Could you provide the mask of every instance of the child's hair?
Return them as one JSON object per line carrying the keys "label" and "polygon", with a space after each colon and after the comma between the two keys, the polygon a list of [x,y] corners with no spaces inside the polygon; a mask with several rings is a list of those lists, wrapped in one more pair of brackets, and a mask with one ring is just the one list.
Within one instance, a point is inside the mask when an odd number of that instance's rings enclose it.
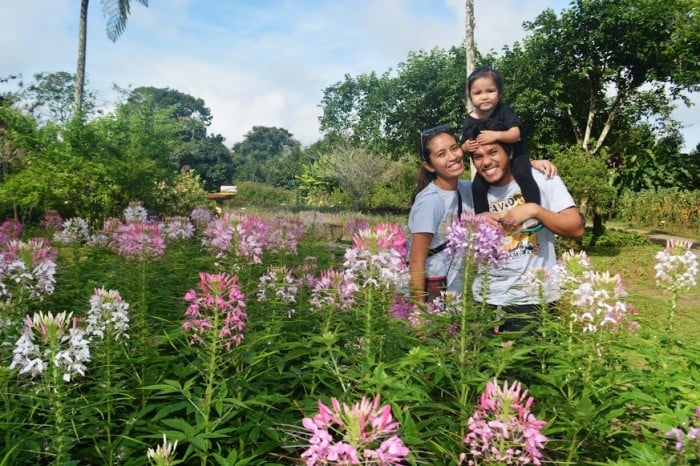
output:
{"label": "child's hair", "polygon": [[478,67],[472,71],[468,78],[467,83],[467,91],[470,95],[472,85],[475,80],[481,78],[487,77],[492,79],[496,85],[497,89],[499,93],[499,98],[502,94],[502,79],[500,73],[495,69],[491,67],[487,66]]}
{"label": "child's hair", "polygon": [[[421,161],[428,164],[432,165],[430,159],[430,151],[428,147],[430,141],[437,136],[441,134],[448,134],[457,139],[452,129],[449,125],[441,125],[420,132],[420,151]],[[422,162],[418,173],[417,186],[411,197],[411,205],[414,202],[417,195],[421,191],[436,178],[436,174],[426,168]]]}
{"label": "child's hair", "polygon": [[[485,130],[498,131],[506,131],[509,129],[507,125],[497,119],[488,118],[480,120],[469,129],[466,135],[466,139],[476,139],[480,132]],[[507,154],[512,155],[514,148],[514,144],[499,142],[498,143],[503,147]]]}

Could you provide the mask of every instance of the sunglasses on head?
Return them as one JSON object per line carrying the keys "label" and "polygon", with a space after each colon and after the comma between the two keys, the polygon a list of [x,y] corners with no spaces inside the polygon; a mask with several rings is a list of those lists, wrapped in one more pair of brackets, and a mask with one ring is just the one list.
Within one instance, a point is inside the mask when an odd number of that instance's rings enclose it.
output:
{"label": "sunglasses on head", "polygon": [[421,157],[427,161],[427,158],[425,154],[425,141],[430,139],[433,136],[438,133],[451,132],[451,128],[448,124],[444,124],[435,127],[420,131],[421,143]]}

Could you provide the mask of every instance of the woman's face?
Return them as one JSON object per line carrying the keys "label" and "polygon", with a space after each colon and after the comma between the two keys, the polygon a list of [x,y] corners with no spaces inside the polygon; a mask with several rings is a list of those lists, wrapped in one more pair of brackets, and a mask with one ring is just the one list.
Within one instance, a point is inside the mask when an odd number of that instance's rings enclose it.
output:
{"label": "woman's face", "polygon": [[446,133],[441,133],[431,138],[427,145],[428,146],[430,163],[424,163],[425,168],[436,174],[438,180],[453,181],[463,174],[465,169],[464,160],[464,155],[461,147],[453,135]]}

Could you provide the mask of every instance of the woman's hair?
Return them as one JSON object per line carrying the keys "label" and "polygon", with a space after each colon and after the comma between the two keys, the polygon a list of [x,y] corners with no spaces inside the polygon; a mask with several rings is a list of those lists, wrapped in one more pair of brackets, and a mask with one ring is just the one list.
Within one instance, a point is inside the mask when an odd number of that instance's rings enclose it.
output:
{"label": "woman's hair", "polygon": [[467,83],[467,93],[470,94],[473,82],[477,79],[486,77],[491,78],[494,82],[498,90],[499,94],[499,99],[502,94],[502,79],[500,73],[496,69],[486,66],[478,67],[472,71],[468,78]]}
{"label": "woman's hair", "polygon": [[[498,131],[506,131],[510,128],[505,124],[498,120],[490,118],[478,120],[467,132],[466,139],[476,139],[480,132],[485,130]],[[500,144],[509,155],[513,154],[514,144],[499,142],[496,144]]]}
{"label": "woman's hair", "polygon": [[448,134],[457,139],[452,129],[449,125],[441,125],[420,132],[420,154],[422,162],[417,177],[417,186],[411,197],[411,205],[413,204],[417,195],[421,191],[436,178],[436,174],[428,169],[424,166],[425,162],[431,166],[429,144],[432,139],[441,134]]}

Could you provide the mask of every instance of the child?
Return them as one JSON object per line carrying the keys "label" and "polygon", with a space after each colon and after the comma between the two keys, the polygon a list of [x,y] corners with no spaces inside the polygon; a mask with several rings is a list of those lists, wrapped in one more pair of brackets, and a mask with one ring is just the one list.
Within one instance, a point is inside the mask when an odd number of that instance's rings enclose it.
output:
{"label": "child", "polygon": [[[521,139],[521,130],[522,122],[509,106],[501,101],[502,89],[502,80],[498,71],[489,67],[479,67],[472,72],[468,78],[467,87],[469,98],[475,109],[465,117],[462,127],[462,147],[466,153],[473,153],[481,144],[505,143],[514,145],[513,157],[511,164],[513,174],[520,187],[525,202],[541,203],[539,189],[532,175],[530,162],[524,151]],[[488,186],[481,175],[477,174],[472,182],[472,189],[475,213],[489,212],[487,197]],[[467,135],[478,122],[487,118],[491,118],[499,121],[509,128],[505,131],[483,131],[474,139],[468,139]],[[529,219],[523,224],[527,231],[536,231],[543,226],[537,219]]]}

